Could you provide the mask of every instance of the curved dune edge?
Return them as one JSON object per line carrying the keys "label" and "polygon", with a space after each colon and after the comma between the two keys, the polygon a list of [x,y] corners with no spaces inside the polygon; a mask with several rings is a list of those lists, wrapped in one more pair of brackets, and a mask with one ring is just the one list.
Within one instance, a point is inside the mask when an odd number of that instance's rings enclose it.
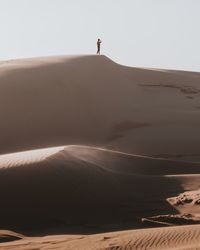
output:
{"label": "curved dune edge", "polygon": [[0,230],[0,243],[5,242],[15,241],[18,240],[25,238],[23,235],[12,231],[6,230]]}
{"label": "curved dune edge", "polygon": [[[61,146],[59,147],[36,150],[4,155],[0,155],[0,188],[1,206],[0,221],[3,228],[28,228],[55,226],[64,226],[68,227],[76,225],[86,228],[92,225],[115,225],[131,224],[131,228],[140,228],[144,226],[140,219],[163,214],[168,215],[177,213],[173,206],[168,203],[166,199],[185,191],[186,189],[191,191],[198,188],[200,171],[199,164],[194,163],[180,162],[128,154],[100,148],[83,146]],[[193,206],[189,208],[192,211],[197,206]]]}
{"label": "curved dune edge", "polygon": [[64,146],[60,146],[62,147],[55,147],[45,148],[33,150],[25,151],[21,152],[13,153],[8,154],[0,155],[0,168],[5,168],[21,166],[28,165],[35,163],[38,163],[43,161],[49,157],[55,154],[64,149]]}
{"label": "curved dune edge", "polygon": [[51,165],[52,168],[57,168],[60,163],[69,165],[69,160],[73,160],[75,165],[81,162],[85,162],[85,164],[93,164],[94,168],[87,171],[94,171],[98,168],[104,169],[105,171],[112,172],[116,174],[123,174],[128,175],[132,174],[137,175],[146,175],[148,176],[159,175],[171,177],[175,176],[184,176],[186,174],[192,177],[200,173],[200,163],[195,163],[165,159],[163,158],[155,158],[146,156],[138,155],[97,147],[78,145],[63,145],[63,146],[44,148],[0,155],[0,170],[2,169],[6,170],[8,168],[23,167],[32,165],[37,166],[41,164]]}
{"label": "curved dune edge", "polygon": [[58,236],[51,236],[32,238],[28,238],[12,243],[4,243],[0,245],[0,249],[5,250],[13,250],[18,249],[23,250],[36,249],[40,250],[45,249],[51,249],[55,250],[60,249],[75,250],[94,250],[98,249],[105,250],[126,250],[130,249],[145,250],[170,250],[174,249],[185,250],[200,250],[200,225],[195,226],[184,226],[138,230],[126,231],[102,234],[86,236],[82,235],[78,236],[66,236],[62,235]]}

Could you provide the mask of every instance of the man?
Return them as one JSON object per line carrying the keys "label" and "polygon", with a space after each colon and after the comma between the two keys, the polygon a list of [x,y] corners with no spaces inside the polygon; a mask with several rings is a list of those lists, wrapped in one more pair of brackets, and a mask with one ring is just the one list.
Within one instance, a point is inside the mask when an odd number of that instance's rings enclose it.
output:
{"label": "man", "polygon": [[102,41],[99,39],[97,41],[97,54],[100,55],[100,49]]}

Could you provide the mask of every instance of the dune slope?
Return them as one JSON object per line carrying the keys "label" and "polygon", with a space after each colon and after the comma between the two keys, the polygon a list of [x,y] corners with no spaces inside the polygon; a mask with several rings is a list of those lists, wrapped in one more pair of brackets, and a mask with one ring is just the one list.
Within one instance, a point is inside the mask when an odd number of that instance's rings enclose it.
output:
{"label": "dune slope", "polygon": [[73,236],[65,236],[63,235],[29,238],[26,237],[20,241],[8,243],[4,243],[0,245],[0,249],[5,250],[19,250],[17,249],[24,250],[36,249],[40,250],[47,249],[58,250],[62,249],[73,250],[95,250],[99,249],[104,250],[149,250],[174,250],[172,249],[181,250],[200,250],[200,225],[197,226],[192,226],[172,227],[164,228],[148,229],[127,231],[94,235],[86,236],[87,235]]}
{"label": "dune slope", "polygon": [[[168,70],[133,68],[117,64],[105,56],[86,56],[62,56],[8,61],[0,63],[0,189],[0,242],[15,241],[0,244],[0,249],[103,249],[107,250],[132,249],[181,249],[190,250],[199,249],[200,235],[199,225],[144,229],[123,232],[119,230],[150,227],[200,223],[200,186],[199,182],[200,172],[200,135],[199,131],[200,121],[199,113],[200,109],[200,73]],[[93,233],[115,231],[119,231],[115,233],[95,234]],[[50,235],[45,237],[34,237],[32,236]],[[63,233],[68,235],[55,235]],[[22,233],[15,233],[11,230]]]}
{"label": "dune slope", "polygon": [[104,56],[62,56],[9,61],[0,63],[0,98],[1,102],[0,109],[1,120],[0,127],[0,153],[7,153],[45,147],[65,145],[88,145],[105,147],[136,154],[172,157],[177,156],[199,156],[200,137],[199,130],[200,121],[199,114],[200,101],[199,97],[200,91],[200,73],[163,70],[132,68],[119,65]]}
{"label": "dune slope", "polygon": [[[55,226],[70,226],[79,225],[83,226],[113,224],[124,224],[129,223],[133,227],[139,227],[143,226],[141,219],[146,217],[163,214],[172,214],[176,212],[175,208],[165,200],[186,190],[190,190],[199,186],[199,182],[193,174],[189,179],[182,179],[185,174],[191,173],[200,174],[200,169],[198,164],[181,162],[137,156],[118,152],[91,147],[73,146],[59,147],[11,154],[0,156],[0,186],[1,208],[0,219],[2,227],[13,228],[27,228]],[[192,181],[192,187],[189,185]]]}

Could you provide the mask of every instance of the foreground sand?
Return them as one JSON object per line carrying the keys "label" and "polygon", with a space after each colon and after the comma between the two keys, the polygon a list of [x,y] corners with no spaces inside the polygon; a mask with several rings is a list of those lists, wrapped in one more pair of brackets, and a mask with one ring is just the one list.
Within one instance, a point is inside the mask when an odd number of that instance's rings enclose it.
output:
{"label": "foreground sand", "polygon": [[[129,249],[145,250],[149,249],[154,250],[170,250],[174,249],[179,250],[200,250],[200,226],[182,226],[180,227],[174,227],[151,229],[136,230],[112,233],[103,234],[87,236],[83,235],[75,236],[71,236],[61,235],[57,236],[35,237],[34,238],[26,237],[22,238],[21,240],[9,243],[3,243],[0,245],[0,249],[5,250],[34,250],[32,249],[42,250],[95,250],[99,249],[104,250],[131,250]],[[9,233],[12,235],[12,232]]]}
{"label": "foreground sand", "polygon": [[73,56],[69,57],[54,57],[0,62],[0,139],[0,230],[0,242],[13,241],[0,244],[0,249],[76,249],[105,249],[109,250],[126,249],[200,249],[200,229],[199,225],[200,219],[200,151],[199,117],[200,99],[200,73],[175,71],[132,68],[119,65],[103,56]]}

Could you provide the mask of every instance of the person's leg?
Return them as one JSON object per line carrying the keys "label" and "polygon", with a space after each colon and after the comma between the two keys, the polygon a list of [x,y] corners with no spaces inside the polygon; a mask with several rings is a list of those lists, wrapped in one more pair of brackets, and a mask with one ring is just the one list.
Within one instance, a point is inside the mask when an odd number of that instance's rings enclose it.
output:
{"label": "person's leg", "polygon": [[100,54],[100,47],[98,43],[97,48],[97,54]]}

